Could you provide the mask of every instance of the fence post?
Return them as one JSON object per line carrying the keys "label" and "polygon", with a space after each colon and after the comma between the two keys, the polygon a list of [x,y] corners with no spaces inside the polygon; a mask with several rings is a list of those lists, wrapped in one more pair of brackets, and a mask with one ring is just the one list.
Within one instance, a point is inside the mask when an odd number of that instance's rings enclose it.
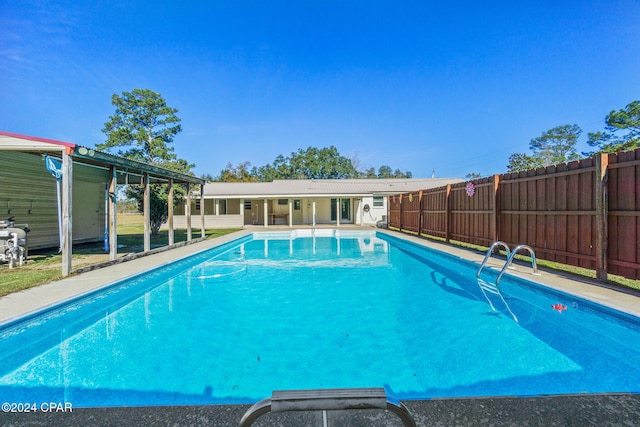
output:
{"label": "fence post", "polygon": [[423,212],[423,190],[419,190],[419,218],[418,231],[418,235],[421,236],[422,234]]}
{"label": "fence post", "polygon": [[451,211],[450,204],[451,184],[447,184],[446,188],[445,197],[445,204],[446,208],[445,219],[445,241],[449,244],[450,238],[450,219]]}
{"label": "fence post", "polygon": [[399,231],[403,232],[402,231],[403,219],[403,211],[402,206],[403,208],[402,198],[402,194],[399,194]]}
{"label": "fence post", "polygon": [[493,242],[499,241],[499,220],[498,197],[499,181],[500,179],[498,174],[494,174],[493,179],[493,200],[492,225],[491,223],[492,229],[491,231]]}
{"label": "fence post", "polygon": [[607,183],[609,154],[598,154],[596,158],[595,188],[596,214],[596,239],[595,243],[596,269],[596,279],[599,281],[607,281],[607,275],[608,214]]}

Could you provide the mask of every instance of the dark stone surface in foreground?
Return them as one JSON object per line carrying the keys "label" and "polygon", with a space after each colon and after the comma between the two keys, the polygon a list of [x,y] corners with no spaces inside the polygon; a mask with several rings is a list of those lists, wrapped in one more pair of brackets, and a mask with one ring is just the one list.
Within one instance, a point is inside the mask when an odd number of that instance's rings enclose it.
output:
{"label": "dark stone surface in foreground", "polygon": [[[423,401],[403,401],[419,426],[640,426],[640,394],[616,394],[612,395],[585,395],[518,398],[439,399]],[[242,416],[251,405],[212,405],[207,406],[151,407],[87,408],[76,408],[72,412],[56,413],[0,413],[0,425],[5,426],[202,426],[237,426]],[[327,412],[328,426],[358,427],[363,426],[402,426],[401,422],[391,413],[385,411],[364,410],[358,411]],[[280,414],[265,414],[252,425],[257,426],[323,426],[323,412],[311,412],[303,413],[292,412]]]}

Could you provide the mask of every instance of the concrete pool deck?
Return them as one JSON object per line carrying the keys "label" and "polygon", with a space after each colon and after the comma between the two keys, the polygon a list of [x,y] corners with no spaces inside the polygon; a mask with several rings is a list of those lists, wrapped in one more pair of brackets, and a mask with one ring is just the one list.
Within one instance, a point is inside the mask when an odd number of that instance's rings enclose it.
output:
{"label": "concrete pool deck", "polygon": [[[530,425],[640,425],[640,395],[636,394],[593,395],[451,399],[435,399],[424,401],[404,401],[419,426],[436,425],[490,425],[497,426]],[[114,282],[238,238],[255,231],[282,231],[291,229],[278,227],[252,228],[238,232],[76,275],[49,284],[36,287],[0,298],[0,325],[93,291]],[[195,425],[236,426],[249,405],[210,405],[205,406],[93,408],[78,408],[66,413],[39,412],[35,413],[0,413],[0,425]],[[530,266],[524,265],[509,273],[613,308],[640,317],[640,293],[631,290],[622,292],[602,286],[591,280],[543,270],[540,276],[532,276]],[[367,411],[330,413],[329,419],[334,421],[331,425],[366,426],[393,426],[402,424],[386,412]],[[322,425],[322,416],[317,412],[305,413],[292,413],[263,416],[254,426],[299,425]],[[476,252],[392,231],[376,229],[375,230],[480,263],[484,255]],[[500,269],[504,263],[504,259],[492,258],[487,266]],[[366,227],[341,227],[341,229],[374,230]]]}

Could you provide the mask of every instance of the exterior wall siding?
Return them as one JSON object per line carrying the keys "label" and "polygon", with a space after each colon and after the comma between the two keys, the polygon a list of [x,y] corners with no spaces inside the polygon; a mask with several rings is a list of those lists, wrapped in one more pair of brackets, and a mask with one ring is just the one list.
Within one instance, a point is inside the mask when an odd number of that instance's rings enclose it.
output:
{"label": "exterior wall siding", "polygon": [[367,205],[369,206],[369,212],[363,212],[362,217],[362,224],[368,224],[375,225],[379,221],[386,219],[387,211],[387,197],[382,198],[383,202],[382,206],[374,206],[374,197],[371,196],[367,197],[362,197],[362,206]]}
{"label": "exterior wall siding", "polygon": [[[9,151],[4,151],[0,157],[0,219],[14,217],[16,223],[27,223],[31,231],[28,235],[28,245],[30,249],[59,246],[59,242],[56,179],[46,170],[42,155],[37,154]],[[102,239],[104,231],[105,184],[108,174],[106,170],[78,164],[74,164],[73,177],[73,238],[75,243]]]}

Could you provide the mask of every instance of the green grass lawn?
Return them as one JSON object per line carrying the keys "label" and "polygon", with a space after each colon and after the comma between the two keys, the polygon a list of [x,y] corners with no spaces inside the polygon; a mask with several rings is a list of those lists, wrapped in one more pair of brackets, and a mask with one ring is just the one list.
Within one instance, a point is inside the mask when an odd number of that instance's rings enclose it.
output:
{"label": "green grass lawn", "polygon": [[[62,256],[54,249],[30,251],[27,263],[20,267],[9,269],[6,263],[0,265],[0,296],[15,292],[57,280],[62,279],[61,268]],[[127,220],[118,225],[118,257],[124,256],[128,254],[142,252],[144,243],[143,227],[139,215],[135,215],[137,221]],[[77,268],[109,261],[109,254],[104,252],[103,242],[89,244],[73,245],[72,267]],[[166,246],[168,242],[168,233],[165,229],[156,236],[151,236],[151,248]],[[204,231],[207,239],[222,236],[240,230],[238,229],[212,229]],[[175,243],[186,241],[186,230],[175,230],[174,235]],[[201,237],[201,230],[192,230],[192,238],[196,239]]]}

